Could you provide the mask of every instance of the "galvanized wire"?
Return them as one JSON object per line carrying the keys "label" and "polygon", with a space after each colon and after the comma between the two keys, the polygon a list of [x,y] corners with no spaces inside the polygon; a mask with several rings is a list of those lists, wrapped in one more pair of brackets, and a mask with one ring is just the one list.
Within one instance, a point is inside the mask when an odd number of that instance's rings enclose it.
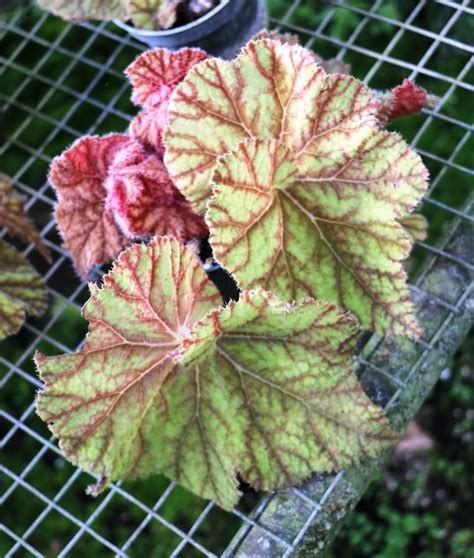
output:
{"label": "galvanized wire", "polygon": [[[87,517],[79,517],[62,505],[69,493],[80,499],[86,474],[74,468],[59,490],[46,493],[32,479],[36,469],[54,454],[56,466],[63,467],[60,449],[34,415],[33,394],[41,385],[31,366],[31,357],[38,346],[47,347],[50,354],[77,350],[84,330],[78,330],[75,343],[66,342],[59,332],[67,313],[77,313],[87,297],[87,286],[74,276],[68,254],[64,251],[50,215],[55,197],[45,178],[50,158],[84,133],[102,133],[124,129],[135,112],[129,101],[129,87],[121,72],[143,47],[109,24],[61,25],[54,38],[43,30],[53,17],[33,7],[7,18],[1,25],[2,48],[0,77],[3,124],[8,131],[0,148],[1,168],[28,198],[27,208],[41,225],[41,235],[55,257],[50,267],[38,259],[33,260],[48,282],[53,309],[43,320],[28,320],[22,331],[22,354],[10,357],[7,342],[0,344],[0,390],[30,387],[31,399],[26,408],[16,415],[9,411],[6,400],[1,406],[2,448],[14,454],[18,438],[33,440],[38,450],[18,468],[2,465],[2,502],[7,512],[0,529],[8,542],[6,556],[51,554],[50,548],[33,545],[37,534],[54,513],[60,514],[74,530],[57,552],[58,557],[80,555],[91,538],[100,546],[100,556],[134,556],[138,544],[157,523],[176,538],[169,556],[215,556],[223,553],[223,546],[233,541],[225,554],[229,556],[271,547],[272,556],[290,556],[302,545],[312,526],[345,481],[343,472],[327,479],[327,485],[317,499],[302,486],[285,495],[299,501],[301,521],[290,529],[283,518],[279,523],[269,511],[281,497],[263,494],[252,511],[239,508],[226,515],[235,521],[219,542],[202,535],[212,529],[213,518],[226,514],[209,502],[199,502],[191,524],[182,528],[166,517],[165,509],[177,486],[171,481],[152,504],[143,502],[128,484],[114,483],[108,493],[87,509]],[[315,28],[305,27],[297,17],[298,9],[310,1],[287,1],[284,12],[270,19],[271,26],[280,31],[298,33],[310,48],[331,47],[339,60],[357,56],[371,63],[363,78],[371,86],[383,71],[404,71],[404,77],[441,85],[440,103],[433,109],[423,111],[419,127],[411,141],[432,171],[431,187],[424,204],[445,216],[453,231],[461,223],[474,223],[470,205],[446,203],[442,188],[449,188],[450,172],[465,178],[474,175],[462,156],[472,147],[472,125],[449,107],[450,100],[457,94],[472,94],[472,47],[451,33],[461,19],[474,15],[469,1],[412,2],[402,22],[380,12],[389,3],[378,0],[367,4],[367,10],[349,1],[313,2],[323,13]],[[424,281],[438,261],[449,261],[472,274],[473,262],[449,248],[449,235],[438,235],[418,244],[417,249],[424,266],[413,285],[413,293],[444,308],[446,320],[426,339],[418,341],[419,352],[401,376],[378,363],[377,356],[385,340],[373,338],[357,361],[361,369],[369,369],[393,386],[386,408],[393,408],[451,324],[462,317],[465,303],[471,294],[472,283],[454,301],[450,294],[427,292]],[[135,509],[141,518],[127,527],[126,535],[116,543],[103,534],[101,519],[113,506],[115,510]],[[23,511],[12,508],[17,492],[25,490],[34,503],[43,506],[25,529],[18,531],[15,519]],[[416,62],[400,59],[397,50],[409,33],[429,43]],[[440,48],[464,61],[456,76],[440,72],[432,62]],[[390,40],[379,53],[360,41],[377,24],[389,27]],[[434,125],[446,133],[457,133],[450,153],[439,152],[426,141]],[[356,22],[344,40],[331,34],[332,21],[342,9],[353,14]],[[420,16],[430,3],[437,6],[444,23],[440,29],[430,28]],[[16,78],[17,84],[13,91],[4,90],[2,85]],[[32,245],[23,247],[23,253],[35,258]],[[82,123],[82,116],[92,111],[97,116]],[[97,60],[98,45],[108,54]],[[252,546],[256,532],[263,547]],[[41,138],[34,137],[35,130],[41,130]]]}

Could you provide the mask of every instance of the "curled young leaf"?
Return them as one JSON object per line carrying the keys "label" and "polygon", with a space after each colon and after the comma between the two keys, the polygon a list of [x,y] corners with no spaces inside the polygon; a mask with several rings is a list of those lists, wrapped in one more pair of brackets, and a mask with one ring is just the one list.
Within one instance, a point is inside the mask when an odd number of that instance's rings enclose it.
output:
{"label": "curled young leaf", "polygon": [[47,261],[51,258],[50,252],[43,242],[40,235],[24,212],[24,199],[15,192],[9,180],[0,174],[0,229],[5,227],[11,235],[18,236],[27,242],[31,242]]}
{"label": "curled young leaf", "polygon": [[12,246],[0,239],[0,340],[9,335],[16,333],[20,328],[25,318],[26,313],[36,316],[40,315],[46,310],[47,302],[47,296],[44,283],[40,276],[21,254]]}
{"label": "curled young leaf", "polygon": [[385,93],[375,91],[371,92],[380,99],[381,104],[378,116],[381,125],[383,126],[395,119],[404,116],[417,113],[424,108],[432,108],[437,104],[438,100],[434,95],[429,95],[425,89],[414,84],[411,80],[405,79],[402,84]]}
{"label": "curled young leaf", "polygon": [[148,108],[157,108],[164,102],[168,101],[171,94],[179,83],[184,79],[191,68],[207,58],[207,54],[199,48],[184,48],[175,52],[164,49],[158,48],[146,51],[136,58],[134,62],[128,66],[125,72],[132,85],[132,101],[136,104]]}
{"label": "curled young leaf", "polygon": [[104,184],[111,164],[122,148],[134,141],[124,134],[112,134],[103,137],[87,136],[79,139],[67,150],[53,160],[48,178],[56,191],[58,198],[58,203],[55,208],[55,217],[66,248],[70,252],[77,270],[81,276],[86,276],[93,266],[110,260],[117,256],[130,242],[119,229],[112,214],[105,206],[106,192]]}
{"label": "curled young leaf", "polygon": [[[248,44],[233,63],[211,58],[192,69],[176,90],[169,107],[169,124],[165,133],[165,163],[173,180],[198,212],[204,212],[209,202],[208,222],[211,232],[211,244],[220,263],[235,275],[242,288],[265,287],[287,300],[309,295],[338,304],[352,311],[370,329],[389,334],[420,335],[411,304],[402,263],[410,251],[412,241],[397,222],[416,207],[426,189],[427,172],[420,159],[397,134],[379,130],[377,121],[380,104],[359,80],[340,74],[327,74],[316,62],[311,52],[298,46],[265,39]],[[215,184],[215,195],[209,203],[213,177]],[[291,183],[279,183],[281,172]]]}
{"label": "curled young leaf", "polygon": [[70,461],[108,480],[151,474],[159,469],[156,458],[162,449],[152,437],[157,417],[164,413],[166,404],[160,392],[164,381],[177,367],[167,353],[179,346],[194,322],[220,302],[220,296],[190,251],[171,238],[155,238],[149,246],[134,245],[120,255],[110,273],[105,276],[102,287],[91,286],[91,297],[83,309],[83,315],[90,322],[88,335],[83,348],[75,354],[49,357],[36,353],[35,360],[47,388],[38,395],[37,407],[39,415],[48,423],[52,431],[60,440],[61,449]]}
{"label": "curled young leaf", "polygon": [[131,137],[137,139],[141,143],[149,150],[162,157],[164,153],[163,137],[163,132],[167,124],[167,117],[168,103],[164,102],[157,108],[152,108],[143,109],[131,122],[129,128],[129,133]]}
{"label": "curled young leaf", "polygon": [[105,186],[108,192],[106,203],[107,209],[112,213],[125,235],[131,238],[144,237],[156,234],[163,235],[171,235],[182,241],[186,241],[196,237],[208,235],[208,230],[203,218],[195,213],[188,202],[171,181],[162,161],[155,155],[146,153],[141,147],[131,144],[127,147],[123,148],[110,167]]}
{"label": "curled young leaf", "polygon": [[99,20],[126,19],[127,15],[126,4],[128,3],[124,0],[38,0],[38,4],[43,8],[65,19],[78,22],[93,19]]}

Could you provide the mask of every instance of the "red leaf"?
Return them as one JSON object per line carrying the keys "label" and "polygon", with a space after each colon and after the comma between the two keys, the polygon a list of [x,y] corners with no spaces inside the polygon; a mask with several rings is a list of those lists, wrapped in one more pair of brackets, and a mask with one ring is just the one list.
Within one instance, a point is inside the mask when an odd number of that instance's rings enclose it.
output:
{"label": "red leaf", "polygon": [[132,237],[143,237],[155,234],[176,236],[179,240],[185,241],[197,236],[207,236],[208,230],[203,218],[194,213],[189,203],[173,184],[163,163],[156,155],[146,153],[144,149],[138,150],[135,144],[129,144],[116,158],[110,169],[106,187],[109,192],[106,203],[107,210],[114,214],[116,219],[125,235]]}
{"label": "red leaf", "polygon": [[111,134],[103,137],[87,136],[78,140],[66,151],[54,159],[50,170],[49,179],[57,192],[58,200],[55,210],[55,216],[66,248],[71,254],[74,264],[80,275],[85,276],[94,265],[113,259],[131,242],[124,237],[116,224],[113,216],[104,206],[106,194],[104,184],[109,167],[119,151],[132,140],[125,134]]}
{"label": "red leaf", "polygon": [[379,120],[384,124],[388,123],[396,118],[416,113],[427,107],[432,107],[436,104],[437,100],[433,95],[429,95],[425,89],[414,84],[411,80],[405,79],[402,84],[394,88],[387,93],[381,95],[381,108],[379,116]]}
{"label": "red leaf", "polygon": [[170,52],[165,49],[157,48],[143,53],[127,68],[125,72],[133,87],[132,98],[133,103],[149,108],[156,107],[168,100],[175,87],[182,81],[192,67],[207,58],[207,54],[202,50],[195,48],[184,48],[176,52]]}
{"label": "red leaf", "polygon": [[164,152],[164,146],[162,141],[163,131],[167,124],[167,116],[168,102],[164,102],[157,108],[150,108],[142,110],[132,121],[129,128],[130,135],[140,141],[144,146],[162,156]]}

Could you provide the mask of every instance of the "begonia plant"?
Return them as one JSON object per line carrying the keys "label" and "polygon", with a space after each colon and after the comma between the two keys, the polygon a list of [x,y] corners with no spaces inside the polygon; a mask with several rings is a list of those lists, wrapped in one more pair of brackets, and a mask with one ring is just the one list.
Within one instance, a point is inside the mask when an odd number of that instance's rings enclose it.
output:
{"label": "begonia plant", "polygon": [[38,0],[39,5],[43,8],[64,19],[72,21],[99,20],[111,20],[116,19],[124,21],[130,20],[135,27],[146,30],[152,30],[169,29],[175,25],[180,14],[184,20],[192,20],[200,17],[217,5],[219,0],[74,0],[70,1],[58,0]]}
{"label": "begonia plant", "polygon": [[[418,111],[432,101],[424,91],[408,81],[388,93],[372,92],[337,63],[324,69],[320,58],[289,39],[272,35],[253,39],[232,62],[209,57],[195,48],[172,53],[157,49],[142,54],[126,71],[133,87],[132,101],[143,107],[126,134],[82,138],[52,163],[50,178],[58,193],[56,219],[79,272],[86,275],[92,265],[111,259],[127,245],[100,286],[90,285],[91,297],[82,310],[90,329],[80,352],[59,356],[35,355],[38,368],[46,387],[38,396],[38,412],[59,439],[64,456],[100,478],[90,490],[95,495],[115,479],[137,478],[160,472],[227,509],[238,501],[240,479],[259,489],[273,490],[300,483],[314,471],[335,471],[381,453],[397,438],[384,414],[364,393],[353,370],[353,355],[361,327],[384,334],[418,337],[421,332],[414,316],[402,263],[416,239],[423,239],[427,227],[423,216],[413,213],[427,187],[427,172],[420,159],[396,133],[382,129],[392,118]],[[226,305],[196,256],[196,239],[208,239],[213,257],[239,285],[240,293]]]}
{"label": "begonia plant", "polygon": [[[43,280],[26,258],[4,239],[0,239],[0,340],[17,332],[20,328],[27,314],[39,316],[46,310],[47,296]],[[9,180],[4,176],[0,175],[0,229],[5,228],[10,235],[17,236],[27,242],[32,243],[43,256],[49,260],[50,254],[33,225],[26,215],[24,209],[24,199],[15,192]]]}

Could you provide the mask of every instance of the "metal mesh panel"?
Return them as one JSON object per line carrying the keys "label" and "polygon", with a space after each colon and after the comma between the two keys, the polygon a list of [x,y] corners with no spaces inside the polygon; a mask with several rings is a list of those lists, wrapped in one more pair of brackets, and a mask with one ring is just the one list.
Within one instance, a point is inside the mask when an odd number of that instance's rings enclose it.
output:
{"label": "metal mesh panel", "polygon": [[[31,360],[36,349],[52,355],[77,349],[86,329],[78,313],[87,296],[87,287],[75,276],[50,215],[55,196],[45,179],[49,162],[79,135],[123,130],[136,110],[129,102],[130,90],[122,72],[142,47],[111,24],[77,26],[64,23],[34,7],[15,12],[2,23],[0,100],[3,104],[0,123],[3,138],[0,168],[28,198],[27,207],[53,254],[53,263],[47,266],[29,246],[19,245],[47,280],[50,293],[50,310],[43,319],[30,319],[16,337],[0,343],[2,467],[1,484],[3,506],[0,551],[7,556],[145,556],[214,556],[218,555],[285,556],[330,540],[336,525],[357,501],[378,462],[363,470],[345,471],[336,476],[316,477],[302,487],[277,496],[246,494],[238,508],[228,514],[160,477],[143,482],[114,483],[105,496],[94,500],[83,495],[90,477],[63,460],[56,444],[34,412],[33,396],[40,385]],[[359,372],[370,395],[387,407],[401,424],[414,414],[446,360],[465,334],[472,302],[472,204],[472,138],[466,108],[472,100],[472,52],[460,23],[474,14],[469,1],[317,2],[313,0],[272,0],[269,26],[299,34],[302,42],[322,55],[350,61],[354,74],[374,87],[386,88],[409,76],[441,97],[437,107],[401,121],[397,126],[422,156],[431,173],[431,187],[422,209],[433,224],[427,241],[419,242],[409,263],[414,294],[426,337],[418,343],[392,341],[372,337],[359,358]],[[337,504],[341,510],[334,523],[333,507]]]}

